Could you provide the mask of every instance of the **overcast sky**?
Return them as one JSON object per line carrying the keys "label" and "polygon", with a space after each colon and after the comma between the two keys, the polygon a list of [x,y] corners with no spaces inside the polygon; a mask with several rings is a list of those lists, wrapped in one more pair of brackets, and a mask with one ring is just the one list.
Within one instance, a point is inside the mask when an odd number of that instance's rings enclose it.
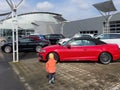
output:
{"label": "overcast sky", "polygon": [[[96,10],[97,9],[93,7],[93,4],[103,2],[108,0],[23,0],[23,2],[18,9],[19,14],[20,13],[33,12],[39,11],[37,12],[51,12],[55,13],[62,14],[62,16],[66,19],[71,21],[72,20],[79,20],[83,19],[90,18],[98,16],[100,16],[100,13]],[[6,1],[6,0],[0,0],[0,13],[10,12],[10,8]],[[120,0],[113,0],[115,6],[117,10],[118,13],[120,10]],[[18,2],[20,2],[20,0],[11,0],[16,5],[17,5]],[[10,0],[8,0],[9,2]],[[4,18],[3,16],[2,18]]]}

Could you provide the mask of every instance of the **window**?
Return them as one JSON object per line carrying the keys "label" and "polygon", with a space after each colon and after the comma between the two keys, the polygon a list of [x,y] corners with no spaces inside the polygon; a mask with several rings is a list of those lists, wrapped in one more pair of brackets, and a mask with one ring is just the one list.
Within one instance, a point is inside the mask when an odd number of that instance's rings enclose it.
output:
{"label": "window", "polygon": [[110,37],[112,39],[116,38],[120,38],[120,34],[111,34]]}
{"label": "window", "polygon": [[49,34],[44,36],[46,37],[44,38],[50,39],[54,39],[55,38],[56,39],[63,38],[65,37],[61,34]]}
{"label": "window", "polygon": [[73,46],[87,46],[92,45],[96,45],[93,41],[87,40],[72,40],[74,41],[70,41],[69,44]]}
{"label": "window", "polygon": [[20,39],[20,42],[32,42],[34,40],[30,38],[23,38],[25,39]]}
{"label": "window", "polygon": [[86,46],[91,45],[89,46],[93,45],[96,45],[93,41],[85,40],[83,40],[84,46]]}
{"label": "window", "polygon": [[70,45],[75,46],[83,46],[84,45],[82,41],[83,40],[71,40],[73,41],[69,42]]}

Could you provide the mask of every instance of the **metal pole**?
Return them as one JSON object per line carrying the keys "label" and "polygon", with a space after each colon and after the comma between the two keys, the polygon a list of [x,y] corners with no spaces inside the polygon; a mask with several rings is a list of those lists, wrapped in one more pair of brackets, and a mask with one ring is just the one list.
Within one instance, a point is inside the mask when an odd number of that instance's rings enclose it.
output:
{"label": "metal pole", "polygon": [[61,34],[63,34],[63,28],[65,23],[63,22],[61,22]]}
{"label": "metal pole", "polygon": [[13,18],[12,16],[13,20],[13,62],[18,62],[19,61],[19,57],[18,54],[19,56],[18,49],[18,28],[17,15],[17,10],[15,10],[17,9],[13,10]]}
{"label": "metal pole", "polygon": [[13,62],[18,62],[19,60],[18,46],[18,26],[17,13],[17,9],[23,1],[24,0],[22,0],[17,4],[19,5],[14,5],[14,3],[10,0],[6,0],[12,11],[12,25],[13,23],[12,28],[12,32],[13,46]]}
{"label": "metal pole", "polygon": [[110,33],[110,19],[113,17],[114,13],[110,15],[108,15],[108,19],[107,17],[105,24],[107,25],[105,25],[106,31],[106,33]]}
{"label": "metal pole", "polygon": [[13,48],[13,62],[15,62],[15,38],[14,33],[15,35],[14,28],[14,11],[12,11],[12,25],[13,23],[12,28],[12,36]]}
{"label": "metal pole", "polygon": [[66,23],[71,21],[62,21],[61,24],[61,34],[64,34],[64,32],[63,28],[65,24]]}
{"label": "metal pole", "polygon": [[20,61],[19,60],[19,56],[18,49],[18,26],[17,13],[17,9],[15,13],[16,23],[15,22],[16,26],[16,29],[15,27],[16,33],[16,62]]}

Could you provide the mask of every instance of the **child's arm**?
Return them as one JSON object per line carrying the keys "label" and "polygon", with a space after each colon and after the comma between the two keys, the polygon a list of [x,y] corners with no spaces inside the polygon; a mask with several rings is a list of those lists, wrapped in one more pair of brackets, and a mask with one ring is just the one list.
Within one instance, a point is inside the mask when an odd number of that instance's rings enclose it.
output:
{"label": "child's arm", "polygon": [[48,69],[49,65],[50,64],[46,63],[46,70],[48,73]]}

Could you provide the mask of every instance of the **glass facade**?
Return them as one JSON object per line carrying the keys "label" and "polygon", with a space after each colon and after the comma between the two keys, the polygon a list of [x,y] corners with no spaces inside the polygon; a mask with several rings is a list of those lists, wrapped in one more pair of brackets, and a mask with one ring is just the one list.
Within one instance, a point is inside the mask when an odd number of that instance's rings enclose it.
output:
{"label": "glass facade", "polygon": [[[55,16],[58,16],[62,18],[60,14],[56,14],[56,13],[50,13],[50,12],[31,12],[31,13],[22,14],[17,16],[18,16],[16,20],[17,20],[17,24],[18,24],[18,34],[19,34],[19,36],[24,36],[25,35],[25,36],[35,32],[38,32],[38,33],[40,32],[41,34],[42,32],[49,31],[50,29],[51,31],[55,31],[55,30],[53,30],[53,29],[56,29],[56,28],[54,28],[55,26],[54,25],[56,25],[60,23],[60,21],[56,19]],[[3,23],[2,24],[0,24],[0,36],[5,36],[6,37],[6,36],[11,36],[12,35],[12,28],[13,28],[13,19],[12,18],[10,18],[3,21]],[[43,26],[45,27],[47,27],[47,28],[43,28]],[[50,26],[52,22],[52,26]],[[45,24],[43,25],[43,23]],[[49,26],[48,28],[47,26]],[[53,28],[52,26],[54,26]],[[40,25],[43,25],[43,26]],[[50,24],[48,25],[48,24]],[[47,26],[46,26],[47,25]],[[51,30],[52,29],[52,30]]]}
{"label": "glass facade", "polygon": [[92,34],[97,35],[98,33],[98,31],[96,30],[91,30],[87,31],[80,31],[80,34]]}
{"label": "glass facade", "polygon": [[110,24],[110,32],[113,33],[120,33],[120,21],[111,21]]}

